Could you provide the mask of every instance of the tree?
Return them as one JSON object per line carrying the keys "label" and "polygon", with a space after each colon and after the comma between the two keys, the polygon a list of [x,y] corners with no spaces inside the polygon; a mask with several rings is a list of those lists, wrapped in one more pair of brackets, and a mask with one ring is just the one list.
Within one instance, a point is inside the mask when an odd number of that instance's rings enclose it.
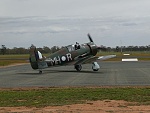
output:
{"label": "tree", "polygon": [[119,48],[120,50],[119,46],[116,46],[116,51],[119,52]]}
{"label": "tree", "polygon": [[51,49],[52,54],[53,53],[61,49],[57,46],[53,46]]}
{"label": "tree", "polygon": [[2,47],[1,51],[3,55],[6,53],[6,46],[4,45],[2,45]]}
{"label": "tree", "polygon": [[51,51],[49,47],[45,46],[43,48],[44,53],[51,53]]}

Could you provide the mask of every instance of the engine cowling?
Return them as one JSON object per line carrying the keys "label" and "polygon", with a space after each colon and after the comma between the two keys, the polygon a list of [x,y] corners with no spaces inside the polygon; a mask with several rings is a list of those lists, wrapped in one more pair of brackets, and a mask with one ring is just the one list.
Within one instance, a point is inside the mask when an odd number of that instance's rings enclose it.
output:
{"label": "engine cowling", "polygon": [[90,49],[90,53],[94,56],[96,55],[98,51],[97,46],[93,43],[89,43],[88,45]]}
{"label": "engine cowling", "polygon": [[88,32],[88,37],[90,42],[88,43],[88,47],[89,46],[91,51],[90,52],[94,57],[96,55],[98,51],[98,47],[97,47],[89,33]]}

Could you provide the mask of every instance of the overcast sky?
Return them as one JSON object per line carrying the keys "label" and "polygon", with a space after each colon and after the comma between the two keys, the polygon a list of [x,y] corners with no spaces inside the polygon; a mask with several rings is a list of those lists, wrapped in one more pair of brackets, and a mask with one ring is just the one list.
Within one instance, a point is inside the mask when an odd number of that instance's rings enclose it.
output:
{"label": "overcast sky", "polygon": [[32,43],[38,47],[46,46],[51,47],[55,45],[59,46],[63,46],[75,43],[77,41],[81,43],[88,42],[87,33],[90,33],[94,40],[97,45],[103,45],[113,47],[123,45],[128,46],[133,45],[142,46],[150,45],[150,0],[0,0],[0,45],[4,44],[5,46],[10,48],[15,47],[29,47]]}

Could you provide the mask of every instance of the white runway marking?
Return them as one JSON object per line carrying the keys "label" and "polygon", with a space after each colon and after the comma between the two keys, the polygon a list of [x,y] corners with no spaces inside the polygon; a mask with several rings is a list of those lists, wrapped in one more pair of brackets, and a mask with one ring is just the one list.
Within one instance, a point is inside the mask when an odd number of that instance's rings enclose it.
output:
{"label": "white runway marking", "polygon": [[138,61],[138,59],[136,58],[130,58],[126,59],[122,59],[122,61]]}
{"label": "white runway marking", "polygon": [[122,54],[125,56],[129,56],[131,54]]}

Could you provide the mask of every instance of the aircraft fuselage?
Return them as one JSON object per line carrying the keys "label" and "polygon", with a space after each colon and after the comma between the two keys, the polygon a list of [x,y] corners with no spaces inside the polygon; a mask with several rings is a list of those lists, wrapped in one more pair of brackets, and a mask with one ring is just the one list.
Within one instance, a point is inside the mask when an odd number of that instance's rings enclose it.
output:
{"label": "aircraft fuselage", "polygon": [[89,46],[87,44],[83,44],[82,46],[81,44],[79,49],[75,49],[74,45],[70,45],[65,47],[58,51],[52,54],[47,58],[46,58],[45,62],[46,62],[48,66],[52,66],[63,65],[67,65],[67,64],[75,61],[79,61],[76,59],[79,59],[86,56],[90,54],[90,50],[91,51]]}

